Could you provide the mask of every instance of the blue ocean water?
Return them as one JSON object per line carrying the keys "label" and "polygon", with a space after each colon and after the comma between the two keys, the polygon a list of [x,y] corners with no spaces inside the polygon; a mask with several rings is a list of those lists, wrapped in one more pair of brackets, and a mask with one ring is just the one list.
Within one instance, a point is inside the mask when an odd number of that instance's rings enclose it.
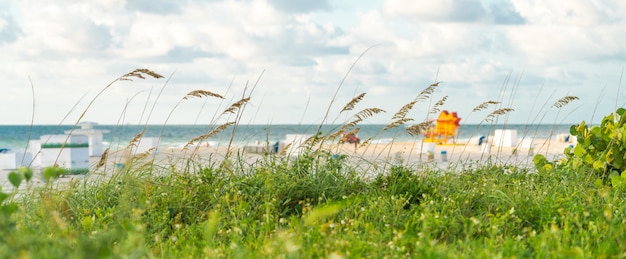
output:
{"label": "blue ocean water", "polygon": [[[105,134],[103,140],[114,147],[126,146],[133,137],[145,129],[144,137],[161,137],[161,147],[181,147],[193,138],[207,133],[214,129],[215,125],[131,125],[96,125],[94,129],[108,130],[109,132]],[[228,145],[231,138],[234,145],[243,145],[257,142],[264,143],[273,143],[285,139],[285,134],[314,134],[319,130],[325,135],[336,131],[341,125],[313,125],[237,125],[236,129],[232,126],[210,138],[206,140],[219,145]],[[535,138],[553,138],[559,134],[567,134],[571,125],[526,125],[522,124],[490,125],[484,124],[480,125],[464,124],[459,129],[457,139],[468,139],[476,137],[493,135],[494,129],[508,129],[517,130],[518,138],[524,137]],[[25,125],[10,125],[8,126],[0,126],[0,148],[8,148],[14,150],[24,150],[29,140],[39,140],[41,135],[60,134],[72,129],[72,125],[37,125],[33,126]],[[404,125],[388,130],[382,130],[387,125],[371,124],[369,125],[358,125],[360,129],[358,136],[362,139],[370,138],[374,141],[415,141],[423,138],[420,136],[412,136],[406,133]]]}

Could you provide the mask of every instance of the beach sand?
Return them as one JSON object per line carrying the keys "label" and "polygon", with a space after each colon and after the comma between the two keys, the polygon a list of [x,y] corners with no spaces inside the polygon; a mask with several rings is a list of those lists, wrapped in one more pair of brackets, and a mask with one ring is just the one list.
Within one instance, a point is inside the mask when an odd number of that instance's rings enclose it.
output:
{"label": "beach sand", "polygon": [[[328,151],[329,155],[344,156],[346,162],[362,169],[371,171],[373,167],[380,168],[389,165],[419,166],[426,165],[433,166],[443,169],[448,169],[469,163],[477,164],[486,163],[527,167],[533,167],[533,158],[535,154],[543,154],[548,160],[556,160],[564,156],[563,149],[574,144],[552,140],[540,139],[533,141],[532,148],[520,146],[514,147],[501,147],[490,145],[465,144],[449,145],[434,145],[420,141],[412,142],[402,142],[374,143],[362,145],[347,144],[329,144],[316,148]],[[192,154],[194,158],[190,160],[198,164],[215,164],[223,159],[227,151],[227,147],[202,147],[194,151],[190,150],[182,151],[178,149],[170,149],[162,150],[155,158],[157,164],[171,164],[179,160],[185,166]],[[266,148],[231,147],[231,158],[238,159],[249,165],[254,163],[266,161],[272,156],[264,152]],[[299,154],[295,147],[292,152],[281,150],[279,156],[294,158]]]}
{"label": "beach sand", "polygon": [[[534,141],[534,148],[522,147],[501,147],[490,145],[463,144],[449,145],[433,145],[419,141],[413,142],[402,142],[374,143],[362,145],[347,144],[330,144],[319,147],[333,155],[341,155],[346,157],[345,161],[371,176],[384,171],[389,165],[422,166],[432,166],[445,170],[468,164],[493,163],[528,167],[532,167],[533,158],[535,154],[542,154],[551,161],[563,157],[563,149],[574,144],[552,140],[540,139]],[[224,159],[229,148],[224,146],[214,147],[202,147],[185,150],[172,148],[162,149],[155,153],[146,153],[143,158],[135,162],[135,166],[154,160],[154,165],[163,168],[170,168],[174,166],[180,169],[193,170],[202,167],[216,165]],[[230,148],[231,158],[245,165],[250,165],[270,159],[268,155],[261,152],[250,152],[250,148],[234,146]],[[129,153],[120,151],[109,154],[105,166],[100,168],[94,175],[105,176],[122,168],[128,161]],[[0,183],[4,191],[13,189],[7,179],[10,170],[1,170],[0,175]],[[30,187],[44,185],[39,168],[35,168],[35,178]],[[65,176],[58,180],[60,184],[76,179],[82,179],[87,176]],[[100,157],[91,157],[90,162],[92,169],[98,164]],[[277,156],[296,157],[297,153],[282,152]]]}

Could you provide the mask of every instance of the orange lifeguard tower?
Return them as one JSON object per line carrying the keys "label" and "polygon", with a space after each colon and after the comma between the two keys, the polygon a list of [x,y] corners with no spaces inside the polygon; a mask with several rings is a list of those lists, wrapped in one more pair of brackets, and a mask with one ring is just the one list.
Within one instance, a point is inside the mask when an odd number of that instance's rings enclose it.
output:
{"label": "orange lifeguard tower", "polygon": [[461,118],[458,117],[456,112],[449,113],[447,110],[443,110],[435,122],[435,124],[423,132],[425,137],[424,142],[434,142],[440,144],[446,144],[449,139],[455,140],[457,132],[458,126],[459,128]]}

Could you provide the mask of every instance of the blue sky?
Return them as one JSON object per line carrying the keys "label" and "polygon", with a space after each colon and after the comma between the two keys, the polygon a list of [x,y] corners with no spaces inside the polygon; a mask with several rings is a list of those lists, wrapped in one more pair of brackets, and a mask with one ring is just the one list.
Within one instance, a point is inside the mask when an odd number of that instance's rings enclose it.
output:
{"label": "blue sky", "polygon": [[[498,0],[377,0],[355,1],[253,0],[143,0],[57,1],[5,0],[0,3],[0,105],[0,124],[27,124],[31,122],[32,100],[31,80],[35,89],[35,124],[74,123],[96,93],[116,78],[137,68],[148,68],[170,78],[149,119],[146,115],[166,79],[151,79],[115,83],[96,99],[82,119],[103,124],[124,123],[163,124],[170,113],[169,124],[220,123],[235,119],[219,115],[231,103],[239,99],[259,79],[240,122],[257,124],[320,123],[330,106],[329,122],[342,123],[360,109],[376,107],[387,111],[368,119],[364,123],[388,123],[395,112],[435,81],[441,81],[431,99],[417,104],[408,116],[419,122],[435,115],[429,114],[430,105],[447,96],[443,109],[457,111],[465,123],[479,123],[495,108],[509,107],[515,110],[501,119],[510,123],[576,123],[582,120],[595,121],[626,103],[626,89],[619,89],[626,56],[626,19],[626,2],[618,0]],[[205,99],[180,100],[189,92],[197,89],[208,90],[225,96],[227,100]],[[360,93],[367,93],[352,113],[338,113],[345,104]],[[580,98],[559,110],[551,105],[568,94]],[[484,111],[472,113],[473,107],[490,100],[503,102]],[[340,87],[340,82],[356,59],[368,48]]]}

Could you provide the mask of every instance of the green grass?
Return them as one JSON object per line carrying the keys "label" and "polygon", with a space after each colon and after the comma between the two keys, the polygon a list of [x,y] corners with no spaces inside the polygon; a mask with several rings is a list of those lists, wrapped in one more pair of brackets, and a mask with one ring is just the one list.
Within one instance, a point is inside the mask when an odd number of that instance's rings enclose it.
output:
{"label": "green grass", "polygon": [[338,257],[363,258],[401,257],[438,258],[552,257],[575,258],[625,257],[626,245],[626,193],[607,186],[594,184],[593,173],[559,170],[536,173],[510,166],[484,165],[472,170],[456,172],[443,172],[434,169],[391,166],[387,171],[368,180],[342,160],[333,159],[324,153],[309,153],[293,161],[279,157],[273,157],[258,163],[240,166],[230,163],[179,171],[169,168],[162,172],[138,168],[121,171],[109,178],[86,182],[76,181],[63,188],[47,186],[19,197],[9,197],[2,208],[13,207],[17,211],[3,213],[0,219],[0,257],[61,258],[100,258],[104,257],[157,258],[199,258],[208,257],[269,258],[281,257],[298,258]]}
{"label": "green grass", "polygon": [[[403,164],[378,164],[363,168],[353,164],[347,158],[313,148],[335,140],[343,133],[357,131],[359,122],[385,111],[375,108],[365,108],[350,115],[336,132],[317,135],[306,142],[306,151],[294,160],[277,153],[255,163],[249,163],[229,148],[224,160],[205,163],[194,153],[185,161],[168,161],[172,165],[156,163],[150,153],[130,154],[123,168],[106,167],[108,148],[97,166],[82,179],[59,185],[55,179],[68,172],[64,168],[50,167],[42,170],[45,186],[7,193],[0,191],[0,258],[365,258],[626,258],[626,185],[612,186],[587,167],[578,167],[537,158],[539,170],[489,163],[471,164],[444,171],[434,167]],[[216,114],[205,134],[192,139],[191,144],[205,140],[229,126],[236,127],[257,83],[246,89],[244,97]],[[435,82],[391,116],[389,129],[413,120],[408,114],[416,103],[428,101],[440,82]],[[138,69],[114,80],[98,92],[75,123],[75,128],[94,101],[117,81],[163,77],[147,69]],[[475,113],[496,105],[483,122],[489,123],[513,110],[499,105],[502,101],[486,101],[471,111]],[[34,172],[26,167],[8,174],[12,186],[29,185]],[[212,92],[196,90],[183,97],[181,101],[194,97],[223,97]],[[364,95],[355,96],[338,114],[347,116]],[[552,105],[560,111],[563,105],[578,98],[567,96]],[[406,128],[413,134],[419,135],[425,123]],[[129,142],[128,149],[136,144],[142,136],[143,131]],[[436,114],[445,97],[432,107],[430,114]],[[326,113],[325,122],[340,88],[340,83]],[[215,126],[215,120],[228,117],[228,123]],[[167,84],[157,93],[156,100]]]}

